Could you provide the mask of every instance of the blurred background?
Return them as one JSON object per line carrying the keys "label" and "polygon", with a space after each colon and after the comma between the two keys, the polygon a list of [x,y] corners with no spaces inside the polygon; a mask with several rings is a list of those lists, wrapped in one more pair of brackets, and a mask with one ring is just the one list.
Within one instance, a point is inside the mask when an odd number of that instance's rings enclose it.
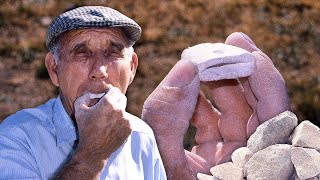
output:
{"label": "blurred background", "polygon": [[[137,21],[143,30],[142,39],[134,46],[139,58],[139,65],[136,77],[128,92],[128,105],[127,110],[140,117],[143,102],[180,58],[181,52],[187,47],[206,42],[223,42],[228,35],[236,31],[240,31],[249,35],[259,48],[270,57],[285,79],[293,111],[298,117],[300,121],[307,119],[319,126],[320,122],[320,1],[308,0],[164,0],[160,1],[148,0],[72,0],[68,1],[62,0],[0,0],[0,122],[6,117],[23,108],[34,107],[45,102],[51,98],[57,96],[57,90],[51,83],[43,63],[47,50],[44,44],[47,27],[56,16],[70,8],[86,5],[100,5],[109,6],[116,9]],[[190,128],[186,136],[185,148],[193,144],[191,139],[194,134],[194,129]]]}

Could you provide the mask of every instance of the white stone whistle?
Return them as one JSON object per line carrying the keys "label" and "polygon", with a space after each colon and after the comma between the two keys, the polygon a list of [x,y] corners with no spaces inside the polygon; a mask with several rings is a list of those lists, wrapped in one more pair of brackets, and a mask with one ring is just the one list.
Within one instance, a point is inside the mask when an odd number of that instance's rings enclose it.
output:
{"label": "white stone whistle", "polygon": [[91,99],[99,99],[105,95],[107,93],[101,93],[97,94],[89,93],[90,100]]}
{"label": "white stone whistle", "polygon": [[181,56],[181,60],[188,60],[195,64],[198,68],[199,77],[201,81],[215,81],[223,79],[237,79],[237,78],[250,76],[253,72],[255,68],[255,57],[249,52],[241,48],[234,46],[221,43],[203,43],[188,48],[183,51]]}

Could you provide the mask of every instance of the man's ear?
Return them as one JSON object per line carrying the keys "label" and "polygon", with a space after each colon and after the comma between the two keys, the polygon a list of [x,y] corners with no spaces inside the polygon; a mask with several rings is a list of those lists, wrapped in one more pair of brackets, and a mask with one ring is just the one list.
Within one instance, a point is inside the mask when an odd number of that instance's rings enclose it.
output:
{"label": "man's ear", "polygon": [[131,63],[131,68],[132,76],[130,78],[130,83],[129,81],[130,85],[133,80],[135,76],[138,65],[138,57],[136,53],[134,52],[133,51]]}
{"label": "man's ear", "polygon": [[45,65],[47,69],[49,75],[52,82],[55,86],[59,87],[59,84],[57,72],[57,65],[53,55],[50,51],[49,54],[48,52],[45,58]]}

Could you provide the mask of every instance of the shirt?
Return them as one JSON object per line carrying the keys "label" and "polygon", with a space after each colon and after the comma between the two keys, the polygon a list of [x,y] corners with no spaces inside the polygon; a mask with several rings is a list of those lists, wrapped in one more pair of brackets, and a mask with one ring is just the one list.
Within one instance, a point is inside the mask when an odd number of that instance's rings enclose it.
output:
{"label": "shirt", "polygon": [[[50,179],[60,170],[73,154],[76,148],[76,141],[78,138],[78,134],[72,120],[64,108],[59,97],[50,100],[46,103],[35,108],[21,110],[5,119],[0,125],[0,179]],[[99,179],[125,180],[128,179],[162,180],[166,178],[164,167],[159,153],[153,133],[150,127],[140,119],[128,113],[130,117],[130,123],[132,130],[131,135],[126,139],[125,143],[110,156],[104,169]]]}

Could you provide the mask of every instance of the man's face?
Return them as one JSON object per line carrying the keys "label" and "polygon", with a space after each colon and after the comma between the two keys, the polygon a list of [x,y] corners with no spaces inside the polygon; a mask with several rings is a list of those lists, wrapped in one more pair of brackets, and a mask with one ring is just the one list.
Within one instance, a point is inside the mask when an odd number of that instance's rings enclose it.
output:
{"label": "man's face", "polygon": [[110,28],[106,29],[90,29],[72,30],[62,35],[60,42],[60,60],[56,68],[57,81],[51,78],[54,84],[60,88],[60,95],[64,106],[70,115],[73,112],[74,108],[73,104],[77,98],[87,92],[95,94],[106,92],[113,86],[119,88],[123,94],[125,93],[135,74],[138,62],[136,54],[127,53],[131,51],[128,47],[128,41],[122,30],[118,28]]}

